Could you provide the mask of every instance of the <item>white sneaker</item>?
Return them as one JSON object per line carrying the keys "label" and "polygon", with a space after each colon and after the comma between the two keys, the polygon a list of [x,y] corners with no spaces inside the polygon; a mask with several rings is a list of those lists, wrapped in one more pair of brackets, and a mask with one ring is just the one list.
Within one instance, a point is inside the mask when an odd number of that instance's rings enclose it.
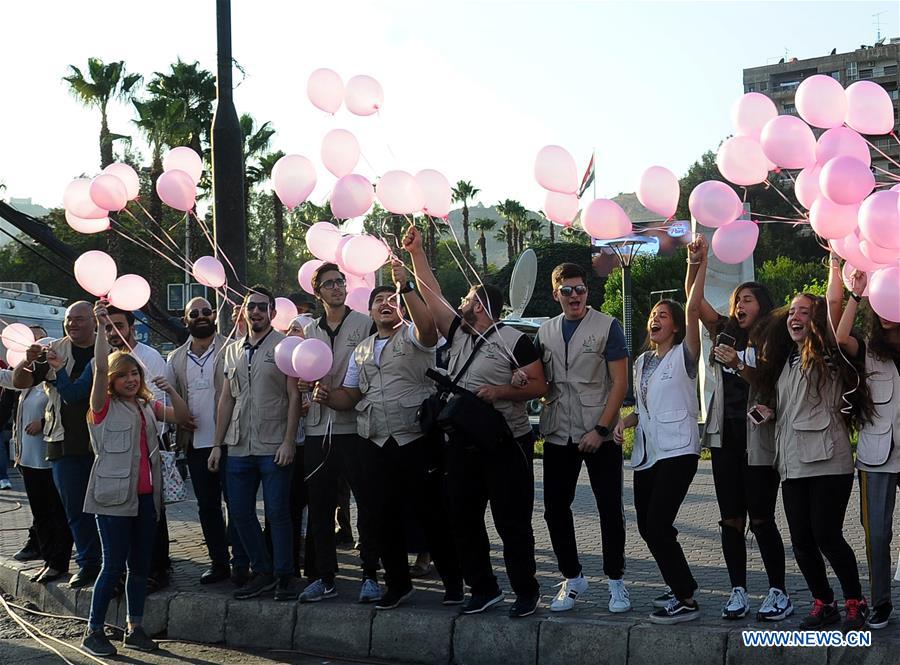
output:
{"label": "white sneaker", "polygon": [[608,608],[611,613],[623,613],[631,610],[631,605],[629,593],[624,584],[624,580],[620,579],[616,580],[610,579],[608,582],[610,597]]}
{"label": "white sneaker", "polygon": [[734,587],[732,591],[729,599],[722,611],[722,618],[733,620],[743,618],[749,612],[749,603],[746,591],[743,587]]}
{"label": "white sneaker", "polygon": [[12,488],[11,482],[7,479],[0,479],[0,490],[7,490]]}
{"label": "white sneaker", "polygon": [[588,589],[588,583],[582,574],[576,578],[566,579],[558,585],[560,587],[560,591],[550,605],[550,610],[556,612],[567,611],[573,609],[578,596],[583,593]]}
{"label": "white sneaker", "polygon": [[757,621],[780,621],[790,616],[793,612],[793,608],[792,603],[788,595],[778,589],[773,587],[769,591],[767,596],[760,607],[757,613]]}

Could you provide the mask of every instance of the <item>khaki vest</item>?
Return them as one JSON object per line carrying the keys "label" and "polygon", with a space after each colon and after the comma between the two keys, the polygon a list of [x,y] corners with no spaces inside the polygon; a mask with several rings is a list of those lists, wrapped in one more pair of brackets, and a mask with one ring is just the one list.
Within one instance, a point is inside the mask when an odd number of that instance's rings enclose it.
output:
{"label": "khaki vest", "polygon": [[435,350],[423,351],[408,338],[411,333],[405,326],[395,332],[382,350],[380,357],[380,365],[376,365],[374,352],[377,335],[372,335],[356,348],[354,357],[359,370],[359,388],[364,397],[356,406],[358,430],[359,435],[381,446],[392,436],[402,446],[421,437],[422,431],[417,418],[417,412],[422,403],[432,392],[431,381],[425,377],[425,371],[435,367]]}
{"label": "khaki vest", "polygon": [[840,411],[843,403],[840,386],[834,373],[827,377],[821,395],[816,395],[816,369],[807,374],[798,364],[793,367],[787,361],[777,383],[777,398],[775,431],[776,453],[775,466],[783,480],[824,475],[852,474],[854,467],[847,427]]}
{"label": "khaki vest", "polygon": [[[498,329],[489,330],[484,333],[486,340],[480,347],[474,360],[458,382],[458,386],[474,392],[482,385],[507,385],[511,384],[514,361],[511,355],[518,341],[525,334],[512,327],[499,325]],[[455,330],[449,353],[449,362],[448,373],[450,377],[455,377],[471,355],[475,345],[480,338],[476,335],[467,333],[461,326]],[[498,400],[491,405],[504,416],[515,438],[531,433],[531,426],[527,414],[525,401]]]}
{"label": "khaki vest", "polygon": [[895,473],[900,472],[900,455],[893,449],[897,446],[900,430],[900,375],[894,362],[880,360],[867,351],[865,365],[868,383],[875,409],[873,420],[864,424],[859,433],[859,440],[857,450],[857,468],[873,472]]}
{"label": "khaki vest", "polygon": [[232,456],[273,455],[284,440],[287,424],[288,397],[286,376],[277,367],[274,360],[274,348],[286,336],[273,329],[254,353],[251,372],[247,362],[247,352],[243,347],[246,337],[237,340],[225,349],[224,373],[235,401],[231,420],[223,442],[230,447],[228,454]]}
{"label": "khaki vest", "polygon": [[[542,350],[542,361],[549,390],[544,398],[540,421],[540,429],[547,442],[564,446],[571,440],[576,443],[597,424],[607,404],[611,381],[604,353],[613,317],[589,308],[586,315],[576,329],[567,347],[562,332],[563,314],[541,324],[538,334]],[[615,421],[608,425],[611,431],[615,425]],[[611,434],[603,440],[613,440]]]}
{"label": "khaki vest", "polygon": [[[371,333],[373,322],[369,316],[351,310],[340,326],[338,333],[333,342],[326,331],[319,325],[325,322],[325,316],[319,318],[306,326],[305,337],[319,339],[327,343],[332,348],[333,360],[331,370],[321,381],[328,382],[332,389],[341,386],[345,377],[351,354]],[[353,412],[345,412],[337,411],[316,402],[311,402],[305,424],[307,436],[325,436],[330,421],[331,434],[357,434],[357,420]]]}
{"label": "khaki vest", "polygon": [[[170,353],[167,358],[167,362],[171,365],[175,380],[174,388],[186,403],[188,399],[187,380],[187,372],[188,352],[190,348],[191,340],[190,337],[187,342]],[[225,348],[234,341],[217,333],[214,340],[215,350],[213,351],[215,355],[213,371],[214,391],[214,408],[217,408],[224,380]],[[193,433],[179,426],[176,431],[176,444],[182,450],[188,450],[192,441]]]}
{"label": "khaki vest", "polygon": [[162,480],[156,425],[156,418],[150,405],[137,405],[111,398],[108,413],[100,425],[88,424],[92,448],[96,456],[94,460],[85,497],[84,512],[93,514],[123,516],[136,516],[138,512],[138,486],[140,463],[140,436],[141,420],[138,408],[143,409],[151,470],[154,502],[158,519],[160,512]]}

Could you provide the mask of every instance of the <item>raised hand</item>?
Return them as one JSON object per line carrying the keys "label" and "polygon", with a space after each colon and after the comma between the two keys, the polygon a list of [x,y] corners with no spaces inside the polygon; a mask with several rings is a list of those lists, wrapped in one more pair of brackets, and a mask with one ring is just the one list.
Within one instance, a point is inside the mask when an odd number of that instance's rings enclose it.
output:
{"label": "raised hand", "polygon": [[407,252],[422,251],[423,246],[422,241],[422,236],[420,230],[413,225],[410,225],[401,241],[403,247]]}
{"label": "raised hand", "polygon": [[391,264],[392,282],[394,284],[405,285],[409,280],[407,271],[400,259],[393,259]]}

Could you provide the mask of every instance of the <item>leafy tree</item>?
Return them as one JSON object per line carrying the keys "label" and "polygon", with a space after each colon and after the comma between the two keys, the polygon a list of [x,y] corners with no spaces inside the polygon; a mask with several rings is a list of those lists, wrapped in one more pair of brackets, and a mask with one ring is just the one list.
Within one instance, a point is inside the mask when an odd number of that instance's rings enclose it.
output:
{"label": "leafy tree", "polygon": [[[270,228],[261,228],[258,237],[258,254],[261,258],[260,262],[264,268],[267,248],[274,241],[274,253],[275,267],[274,288],[281,293],[286,289],[285,242],[285,222],[284,207],[274,190],[264,196],[270,200],[272,224]],[[284,156],[284,151],[278,151],[259,156],[258,160],[248,163],[246,170],[245,185],[249,182],[255,185],[271,177],[272,170],[279,159]],[[255,222],[261,226],[261,219],[256,219]],[[251,218],[248,214],[248,223]],[[248,187],[248,197],[250,191]]]}
{"label": "leafy tree", "polygon": [[[244,185],[245,207],[245,219],[247,218],[249,209],[248,201],[251,188],[271,176],[271,167],[275,165],[273,161],[267,170],[260,167],[259,160],[268,149],[275,131],[268,120],[257,128],[255,119],[249,114],[242,114],[239,119],[242,136],[242,152],[245,166]],[[283,156],[283,152],[279,154]]]}
{"label": "leafy tree", "polygon": [[477,244],[480,250],[482,262],[482,268],[485,275],[488,273],[488,267],[485,231],[491,231],[495,226],[497,221],[487,218],[478,218],[473,221],[473,226],[479,233]]}
{"label": "leafy tree", "polygon": [[461,202],[463,205],[462,211],[463,223],[464,247],[467,254],[471,254],[469,234],[469,215],[468,202],[473,199],[481,190],[473,186],[470,181],[459,180],[452,190],[453,202]]}
{"label": "leafy tree", "polygon": [[780,256],[773,260],[766,261],[756,273],[757,280],[766,286],[770,291],[776,304],[787,304],[796,293],[802,290],[804,286],[809,286],[815,294],[820,288],[824,292],[820,280],[827,279],[827,269],[819,262],[800,262],[786,256]]}

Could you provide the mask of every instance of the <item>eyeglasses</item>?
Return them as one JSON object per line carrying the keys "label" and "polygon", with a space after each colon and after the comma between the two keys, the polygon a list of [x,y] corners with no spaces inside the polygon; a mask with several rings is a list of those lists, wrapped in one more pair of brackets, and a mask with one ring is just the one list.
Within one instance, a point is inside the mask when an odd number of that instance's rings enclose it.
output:
{"label": "eyeglasses", "polygon": [[588,290],[586,286],[582,284],[574,286],[567,285],[558,287],[557,291],[561,295],[566,297],[570,297],[574,293],[581,295],[585,294]]}
{"label": "eyeglasses", "polygon": [[194,309],[190,310],[188,314],[188,318],[192,319],[196,319],[200,316],[209,317],[213,314],[213,310],[207,307],[200,309]]}
{"label": "eyeglasses", "polygon": [[462,298],[461,297],[460,306],[463,306],[474,300],[471,296],[466,296]]}
{"label": "eyeglasses", "polygon": [[342,278],[338,278],[325,281],[318,286],[321,288],[325,288],[331,290],[336,288],[340,289],[345,288],[346,284],[346,280]]}
{"label": "eyeglasses", "polygon": [[264,311],[269,311],[269,302],[258,302],[250,301],[246,303],[245,308],[247,312],[251,312],[255,310]]}

